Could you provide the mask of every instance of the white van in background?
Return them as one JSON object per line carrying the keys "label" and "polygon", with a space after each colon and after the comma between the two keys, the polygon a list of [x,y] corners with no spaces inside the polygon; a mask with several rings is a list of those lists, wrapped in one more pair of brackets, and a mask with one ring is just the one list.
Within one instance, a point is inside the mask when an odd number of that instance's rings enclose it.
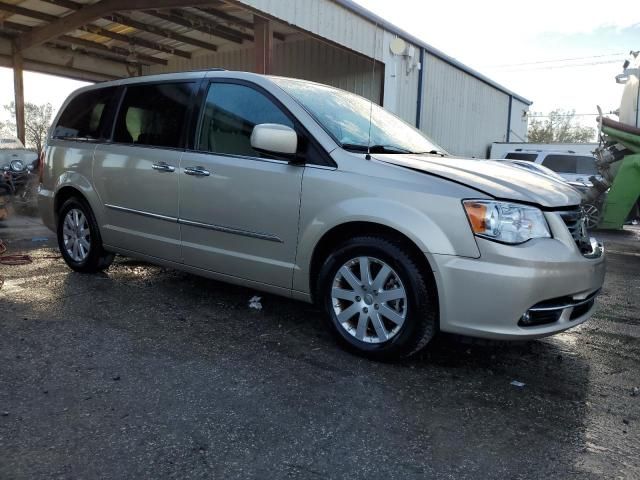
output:
{"label": "white van in background", "polygon": [[493,142],[491,146],[488,158],[495,159],[505,158],[505,154],[509,152],[521,150],[545,151],[565,152],[588,155],[592,155],[599,143],[540,143],[518,142]]}
{"label": "white van in background", "polygon": [[592,185],[589,178],[594,176],[601,181],[601,177],[596,167],[596,160],[594,156],[590,154],[586,155],[573,152],[554,151],[532,150],[519,149],[505,153],[502,158],[512,160],[527,161],[542,165],[555,172],[569,182],[581,186],[591,187]]}

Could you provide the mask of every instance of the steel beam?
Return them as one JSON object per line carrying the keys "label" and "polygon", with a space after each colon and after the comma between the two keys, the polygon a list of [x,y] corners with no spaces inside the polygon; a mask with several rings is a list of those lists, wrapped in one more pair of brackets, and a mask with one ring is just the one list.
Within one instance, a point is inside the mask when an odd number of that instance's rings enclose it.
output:
{"label": "steel beam", "polygon": [[[222,21],[226,22],[227,24],[234,25],[254,31],[254,23],[234,16],[222,11],[217,10],[213,7],[200,7],[195,9],[206,14],[216,17]],[[284,34],[273,32],[273,35],[275,39],[282,41],[286,38]]]}
{"label": "steel beam", "polygon": [[246,39],[254,40],[252,36],[234,30],[215,23],[208,19],[201,16],[191,15],[187,16],[178,10],[172,10],[168,13],[159,11],[144,11],[145,14],[151,15],[169,22],[211,35],[236,43],[242,43],[243,38],[250,37]]}
{"label": "steel beam", "polygon": [[23,71],[23,60],[21,52],[16,47],[14,43],[12,44],[13,54],[12,62],[13,66],[14,86],[15,112],[15,117],[18,138],[25,144],[25,117],[24,94]]}
{"label": "steel beam", "polygon": [[[57,17],[48,24],[37,28],[23,35],[18,39],[17,46],[20,51],[40,44],[71,31],[116,11],[130,11],[163,8],[176,8],[205,5],[211,0],[103,0],[99,2],[84,6],[75,12],[63,17]],[[1,3],[3,7],[8,4]]]}
{"label": "steel beam", "polygon": [[255,42],[254,40],[256,60],[256,67],[255,72],[261,74],[271,74],[273,44],[272,25],[269,20],[258,16],[254,16],[254,23],[255,27],[254,34]]}
{"label": "steel beam", "polygon": [[165,53],[182,57],[187,59],[191,59],[191,54],[185,51],[137,37],[120,34],[92,24],[79,27],[77,29],[98,35],[131,45],[150,49]]}
{"label": "steel beam", "polygon": [[146,24],[121,13],[113,13],[102,18],[110,21],[142,31],[165,38],[172,39],[187,44],[211,51],[217,51],[217,45],[206,42],[166,29],[151,25]]}

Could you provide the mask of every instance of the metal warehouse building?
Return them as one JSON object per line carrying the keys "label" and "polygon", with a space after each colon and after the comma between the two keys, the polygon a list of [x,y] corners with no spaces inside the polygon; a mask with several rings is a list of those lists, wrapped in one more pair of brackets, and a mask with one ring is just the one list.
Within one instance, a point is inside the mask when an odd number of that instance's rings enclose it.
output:
{"label": "metal warehouse building", "polygon": [[349,0],[101,0],[97,2],[90,0],[0,0],[0,65],[13,68],[19,118],[23,101],[22,73],[24,69],[91,81],[98,81],[136,75],[218,67],[296,77],[337,86],[372,99],[419,128],[453,154],[484,158],[492,141],[525,141],[527,126],[526,113],[531,102],[405,32]]}

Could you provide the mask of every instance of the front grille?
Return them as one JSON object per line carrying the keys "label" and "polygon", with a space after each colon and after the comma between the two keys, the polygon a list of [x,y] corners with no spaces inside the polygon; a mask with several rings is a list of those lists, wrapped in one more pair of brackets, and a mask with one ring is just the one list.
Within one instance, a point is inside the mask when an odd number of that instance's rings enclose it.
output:
{"label": "front grille", "polygon": [[560,215],[581,252],[581,253],[586,254],[591,253],[592,250],[588,233],[586,227],[586,217],[582,208],[575,208],[575,209],[559,211],[559,215]]}

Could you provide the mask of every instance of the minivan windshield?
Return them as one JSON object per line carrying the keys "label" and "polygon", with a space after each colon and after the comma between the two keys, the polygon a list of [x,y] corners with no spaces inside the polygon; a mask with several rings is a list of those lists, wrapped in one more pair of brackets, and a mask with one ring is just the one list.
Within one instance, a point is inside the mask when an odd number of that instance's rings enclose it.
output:
{"label": "minivan windshield", "polygon": [[419,154],[423,153],[446,154],[444,150],[428,138],[421,132],[376,104],[358,95],[327,86],[304,81],[276,77],[272,77],[273,81],[302,105],[341,146],[349,151],[365,152],[370,148],[371,153],[408,153]]}

